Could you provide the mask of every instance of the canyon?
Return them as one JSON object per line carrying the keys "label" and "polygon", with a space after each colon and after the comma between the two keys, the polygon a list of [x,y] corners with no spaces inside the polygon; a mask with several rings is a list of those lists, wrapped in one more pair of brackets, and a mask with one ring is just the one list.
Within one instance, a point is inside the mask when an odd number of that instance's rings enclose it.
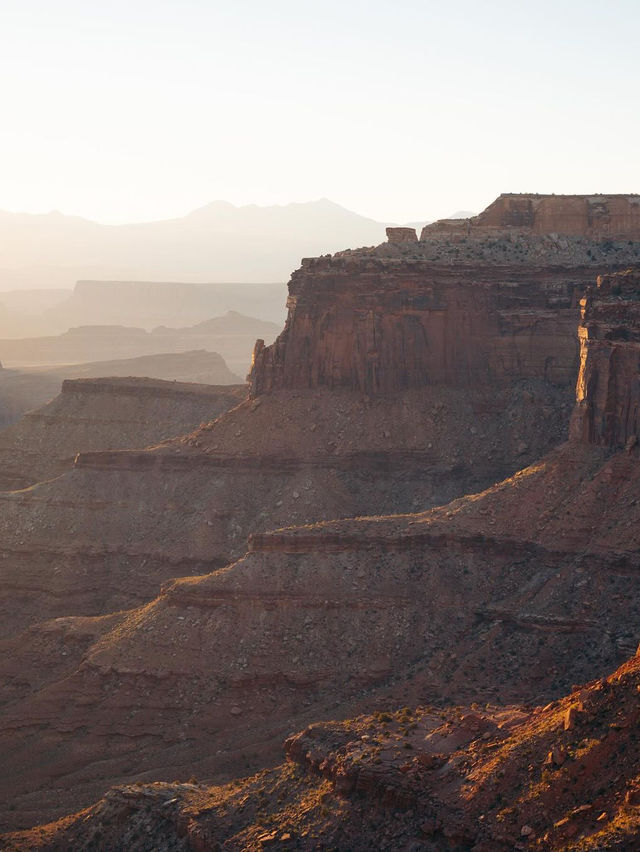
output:
{"label": "canyon", "polygon": [[[3,650],[0,677],[4,755],[2,825],[19,827],[53,819],[100,796],[109,784],[196,776],[224,780],[277,759],[278,744],[293,727],[388,706],[481,702],[496,707],[516,702],[553,703],[576,682],[592,680],[622,664],[637,647],[637,362],[638,274],[624,270],[637,255],[638,233],[606,248],[602,232],[540,234],[534,221],[462,244],[465,258],[449,264],[456,245],[452,236],[444,259],[432,257],[447,241],[444,224],[433,239],[396,239],[375,248],[304,261],[290,282],[286,329],[272,345],[256,344],[248,399],[191,433],[145,450],[81,452],[69,473],[21,492],[1,493]],[[528,724],[526,711],[491,711],[481,725]],[[228,796],[183,785],[170,794],[177,813],[188,797]],[[126,788],[98,806],[138,811]],[[410,722],[434,731],[431,709]],[[156,807],[154,787],[140,801]],[[526,243],[523,261],[510,261]]]}
{"label": "canyon", "polygon": [[[593,269],[584,266],[531,270],[477,266],[457,272],[423,263],[409,264],[376,260],[365,255],[362,260],[326,259],[304,266],[292,277],[289,320],[273,346],[256,345],[248,400],[194,432],[146,451],[99,451],[79,453],[70,473],[22,492],[0,494],[3,571],[8,592],[0,588],[0,602],[6,600],[5,635],[14,629],[11,600],[15,590],[38,601],[27,619],[24,606],[20,622],[25,627],[37,613],[93,616],[104,613],[115,561],[136,577],[135,586],[178,575],[205,573],[244,555],[248,535],[288,524],[359,515],[411,511],[447,502],[457,496],[482,489],[543,454],[564,437],[572,405],[578,350],[575,332],[579,292],[593,276]],[[126,586],[116,597],[119,607],[140,603],[136,596],[127,599]],[[43,604],[47,589],[52,590],[50,609]],[[46,573],[42,575],[41,552],[47,553]],[[34,573],[25,571],[25,561],[34,562]],[[71,585],[75,595],[61,593]]]}

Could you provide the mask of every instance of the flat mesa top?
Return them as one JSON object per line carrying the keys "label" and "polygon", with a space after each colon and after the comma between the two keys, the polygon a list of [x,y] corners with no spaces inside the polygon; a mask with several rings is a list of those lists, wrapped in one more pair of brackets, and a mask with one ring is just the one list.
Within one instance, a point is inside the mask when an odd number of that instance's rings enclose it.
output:
{"label": "flat mesa top", "polygon": [[496,200],[505,198],[524,199],[579,199],[597,201],[601,201],[611,199],[626,199],[640,203],[640,194],[634,193],[602,193],[580,194],[530,193],[501,193]]}
{"label": "flat mesa top", "polygon": [[[465,219],[443,219],[424,226],[420,236],[420,243],[432,243],[442,238],[486,240],[492,237],[512,238],[517,235],[525,239],[548,237],[582,238],[596,242],[611,240],[640,241],[640,194],[608,194],[568,195],[503,193],[478,215]],[[417,233],[410,228],[388,228],[387,233],[389,243],[399,245],[418,241]]]}
{"label": "flat mesa top", "polygon": [[62,384],[62,393],[103,392],[117,392],[125,394],[129,392],[140,393],[144,391],[150,394],[162,395],[185,394],[201,396],[214,396],[225,394],[241,397],[246,393],[246,385],[212,385],[197,383],[158,379],[146,377],[117,377],[110,377],[65,379]]}

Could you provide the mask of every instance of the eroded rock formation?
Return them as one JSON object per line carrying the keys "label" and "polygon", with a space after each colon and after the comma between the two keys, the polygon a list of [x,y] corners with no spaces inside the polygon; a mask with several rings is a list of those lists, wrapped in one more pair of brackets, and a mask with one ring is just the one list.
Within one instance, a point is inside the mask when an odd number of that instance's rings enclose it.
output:
{"label": "eroded rock formation", "polygon": [[[549,447],[567,424],[562,409],[569,385],[575,344],[553,342],[550,363],[542,351],[575,308],[574,291],[593,266],[544,264],[525,275],[497,263],[450,272],[422,261],[399,263],[376,250],[307,263],[291,282],[291,317],[275,345],[256,351],[252,398],[191,435],[145,452],[81,454],[72,472],[25,495],[8,495],[1,506],[5,575],[17,587],[27,613],[38,591],[40,607],[102,613],[114,596],[95,596],[96,581],[145,584],[173,573],[211,572],[166,583],[160,597],[85,636],[81,660],[65,655],[58,680],[26,678],[9,655],[1,655],[4,708],[0,748],[7,756],[0,794],[13,796],[15,809],[2,816],[15,824],[84,804],[111,781],[176,776],[176,769],[219,777],[272,758],[280,734],[311,719],[365,708],[372,700],[429,694],[432,700],[545,700],[627,657],[636,642],[640,485],[634,447],[618,453],[594,443],[572,442],[521,473],[483,492],[419,514],[397,514],[467,491],[473,476],[489,481]],[[67,622],[62,629],[24,634],[20,646],[26,655],[36,639],[52,655],[76,634]],[[53,541],[46,563],[26,570],[23,547],[44,551],[45,538]],[[247,533],[253,533],[249,554],[223,569],[221,559],[244,552]],[[387,510],[392,516],[316,521]],[[47,766],[33,757],[47,742]],[[5,596],[6,623],[17,629]],[[302,526],[266,531],[293,520]],[[71,586],[77,598],[63,598]]]}
{"label": "eroded rock formation", "polygon": [[488,705],[443,710],[424,705],[368,714],[341,722],[315,723],[285,742],[286,764],[214,788],[195,778],[186,783],[127,784],[110,790],[96,805],[63,821],[6,837],[9,850],[33,850],[165,848],[259,850],[267,846],[283,849],[393,850],[410,849],[449,852],[453,849],[472,849],[476,852],[510,852],[514,849],[607,852],[637,849],[640,841],[640,793],[637,692],[640,687],[640,664],[637,656],[608,676],[574,688],[571,693],[542,707],[523,708]]}
{"label": "eroded rock formation", "polygon": [[589,237],[595,239],[610,238],[640,240],[640,195],[630,194],[606,195],[602,194],[586,195],[509,194],[501,195],[479,215],[467,220],[444,220],[425,227],[422,233],[423,240],[436,231],[449,230],[469,233],[483,229],[515,229],[528,230],[535,234],[558,234]]}
{"label": "eroded rock formation", "polygon": [[55,367],[40,367],[23,370],[13,369],[0,370],[0,428],[4,429],[17,421],[25,414],[48,403],[60,393],[62,383],[65,379],[115,377],[145,377],[167,381],[220,385],[239,384],[242,380],[231,373],[220,355],[201,349],[184,352],[145,356],[136,358],[68,364]]}
{"label": "eroded rock formation", "polygon": [[405,227],[386,227],[386,234],[389,242],[394,243],[416,242],[418,238],[415,228]]}
{"label": "eroded rock formation", "polygon": [[246,394],[245,386],[217,386],[162,381],[142,378],[65,379],[60,396],[42,408],[27,414],[22,420],[0,433],[0,490],[22,489],[71,469],[78,452],[143,448],[179,434],[190,431],[240,403]]}
{"label": "eroded rock formation", "polygon": [[[24,745],[10,751],[7,769],[17,810],[4,819],[22,819],[30,806],[51,817],[57,812],[44,793],[34,789],[34,777],[67,809],[80,805],[109,780],[128,779],[134,771],[155,778],[174,777],[177,761],[199,776],[223,775],[273,758],[276,740],[290,726],[349,708],[363,710],[377,700],[416,703],[426,694],[433,701],[544,702],[620,663],[637,645],[638,542],[640,490],[635,449],[612,454],[608,448],[574,441],[554,451],[538,464],[481,494],[420,514],[335,521],[253,535],[248,555],[222,571],[168,583],[158,600],[129,614],[84,647],[81,661],[61,662],[64,678],[43,682],[33,691],[22,682],[9,655],[4,655],[4,737]],[[44,730],[48,744],[48,767],[30,767],[26,748],[33,751]],[[43,641],[58,643],[70,631],[67,623],[59,635],[49,630]],[[26,654],[34,639],[24,635],[19,645]],[[110,755],[108,767],[103,761],[107,741]],[[31,632],[42,643],[42,631]]]}
{"label": "eroded rock formation", "polygon": [[372,395],[388,395],[406,389],[440,386],[475,393],[531,379],[567,387],[573,384],[577,362],[575,332],[578,296],[594,276],[590,267],[540,267],[524,269],[506,266],[440,267],[428,261],[390,261],[367,256],[308,259],[292,277],[289,289],[289,317],[283,333],[270,348],[257,343],[251,377],[252,396],[279,389],[344,388]]}
{"label": "eroded rock formation", "polygon": [[631,270],[623,274],[600,276],[596,288],[590,288],[581,302],[582,320],[579,330],[581,349],[581,364],[577,387],[577,403],[572,420],[571,434],[574,439],[615,449],[634,445],[640,436],[640,384],[638,380],[638,365],[640,361],[640,272]]}

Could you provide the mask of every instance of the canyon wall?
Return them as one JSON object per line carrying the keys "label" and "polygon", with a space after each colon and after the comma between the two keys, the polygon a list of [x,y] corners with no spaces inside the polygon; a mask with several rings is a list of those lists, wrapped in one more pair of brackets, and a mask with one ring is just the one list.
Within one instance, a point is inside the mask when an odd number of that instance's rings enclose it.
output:
{"label": "canyon wall", "polygon": [[[2,496],[0,518],[5,585],[0,590],[4,632],[44,615],[98,615],[113,607],[135,606],[169,576],[209,571],[244,554],[248,535],[283,526],[357,515],[417,511],[484,488],[538,458],[564,439],[572,406],[579,351],[575,335],[579,295],[594,276],[594,263],[558,262],[541,255],[536,264],[504,264],[501,249],[492,249],[489,261],[452,265],[419,257],[386,257],[387,246],[308,261],[291,278],[287,327],[271,347],[258,346],[252,376],[252,398],[191,433],[147,451],[86,446],[67,475],[29,491]],[[24,598],[21,614],[11,604],[16,587]],[[413,241],[398,247],[421,251],[426,247]],[[33,422],[33,450],[39,439]]]}
{"label": "canyon wall", "polygon": [[599,276],[596,287],[589,288],[581,303],[581,323],[579,327],[581,362],[576,392],[577,402],[571,422],[571,437],[575,440],[596,444],[616,449],[635,444],[640,436],[640,383],[638,375],[640,360],[640,271],[630,270],[625,273]]}
{"label": "canyon wall", "polygon": [[366,256],[308,259],[293,275],[289,287],[289,316],[283,333],[271,347],[256,344],[250,391],[255,396],[278,389],[345,388],[371,395],[384,395],[411,388],[443,386],[474,391],[534,378],[565,386],[573,384],[577,363],[575,332],[578,296],[594,275],[590,267],[544,266],[523,268],[501,265],[448,268],[423,260],[392,261]]}
{"label": "canyon wall", "polygon": [[[370,706],[371,700],[428,695],[433,702],[547,700],[627,656],[637,642],[639,488],[635,447],[616,453],[595,443],[571,442],[547,452],[564,438],[574,398],[579,297],[598,269],[603,248],[588,240],[579,243],[580,262],[571,261],[576,244],[543,239],[527,243],[541,263],[505,263],[502,255],[518,254],[519,241],[487,247],[489,260],[457,264],[427,259],[434,246],[408,240],[308,262],[291,278],[288,325],[272,347],[257,346],[250,398],[194,432],[144,451],[81,453],[71,472],[23,492],[0,495],[1,559],[0,624],[6,635],[0,647],[1,750],[7,757],[0,779],[0,801],[15,800],[0,816],[9,825],[79,806],[113,781],[199,772],[219,778],[273,758],[281,734],[314,718]],[[132,609],[105,623],[107,610]]]}

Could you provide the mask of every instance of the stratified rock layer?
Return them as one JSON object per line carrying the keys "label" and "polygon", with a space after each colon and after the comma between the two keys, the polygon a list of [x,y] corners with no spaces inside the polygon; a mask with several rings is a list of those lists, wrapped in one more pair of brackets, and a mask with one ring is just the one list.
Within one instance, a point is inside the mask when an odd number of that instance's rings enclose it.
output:
{"label": "stratified rock layer", "polygon": [[572,422],[571,435],[575,439],[616,449],[635,444],[640,436],[640,383],[638,379],[638,365],[640,361],[640,273],[635,270],[626,273],[599,277],[596,288],[590,288],[581,303],[582,321],[579,330],[581,349],[581,365],[577,387],[577,403]]}
{"label": "stratified rock layer", "polygon": [[614,238],[639,240],[640,236],[640,195],[633,194],[603,195],[564,195],[510,194],[501,195],[479,215],[466,220],[444,220],[424,227],[421,239],[428,239],[430,234],[447,229],[470,232],[482,229],[526,229],[535,234],[558,234],[588,237],[594,239]]}
{"label": "stratified rock layer", "polygon": [[377,712],[346,721],[313,724],[285,742],[287,763],[217,788],[192,778],[188,783],[127,784],[110,790],[97,804],[65,820],[4,838],[8,849],[17,851],[83,849],[260,850],[264,848],[355,851],[412,849],[439,852],[473,849],[477,852],[511,852],[515,849],[573,852],[629,852],[640,848],[640,752],[635,731],[639,721],[640,662],[636,656],[608,677],[592,681],[544,707],[529,708],[488,705],[441,710],[428,706],[407,706],[394,712]]}
{"label": "stratified rock layer", "polygon": [[202,349],[178,353],[143,356],[137,358],[70,364],[54,367],[43,367],[24,370],[8,369],[0,370],[0,428],[5,428],[18,420],[25,414],[48,403],[59,394],[62,382],[67,379],[114,377],[146,377],[160,380],[218,385],[241,384],[241,378],[231,373],[220,355]]}
{"label": "stratified rock layer", "polygon": [[[549,331],[572,306],[574,288],[590,270],[576,265],[539,271],[527,283],[514,268],[475,266],[448,275],[422,263],[386,261],[374,251],[305,265],[292,283],[291,313],[284,333],[272,348],[258,348],[253,375],[253,397],[196,433],[146,452],[81,454],[72,472],[27,494],[3,497],[4,573],[32,619],[36,594],[48,606],[98,615],[116,596],[115,583],[142,582],[165,577],[169,566],[212,572],[167,583],[158,599],[129,613],[86,646],[80,662],[60,663],[64,676],[31,688],[7,654],[1,673],[6,688],[0,749],[6,756],[0,799],[12,794],[16,808],[2,817],[17,824],[83,804],[110,781],[197,773],[220,776],[274,755],[275,738],[292,725],[413,690],[440,700],[546,699],[628,656],[636,639],[637,562],[640,494],[635,449],[612,455],[610,448],[575,442],[488,491],[418,515],[396,514],[466,490],[480,468],[487,485],[498,469],[514,468],[557,437],[572,368],[557,353],[575,353],[575,343],[560,346]],[[47,538],[56,542],[44,565],[28,565]],[[383,509],[392,516],[308,523]],[[223,568],[218,560],[243,553],[248,532],[253,532],[249,555]],[[34,629],[20,645],[61,639]],[[293,519],[303,526],[266,532]],[[3,614],[16,631],[6,595]],[[378,300],[390,318],[376,320]],[[45,741],[46,761],[37,759]]]}
{"label": "stratified rock layer", "polygon": [[246,394],[245,386],[216,386],[171,382],[140,378],[69,379],[63,382],[61,394],[49,404],[26,415],[22,420],[0,433],[0,491],[25,488],[37,482],[54,477],[71,468],[78,452],[142,448],[194,429],[240,403]]}
{"label": "stratified rock layer", "polygon": [[594,274],[589,267],[543,267],[475,266],[470,268],[442,267],[427,261],[390,261],[364,256],[309,259],[293,275],[289,287],[289,317],[283,333],[270,348],[257,343],[251,379],[253,396],[278,389],[345,388],[373,395],[386,395],[403,389],[433,387],[463,388],[472,395],[532,378],[566,386],[573,385],[577,363],[575,332],[578,296]]}

